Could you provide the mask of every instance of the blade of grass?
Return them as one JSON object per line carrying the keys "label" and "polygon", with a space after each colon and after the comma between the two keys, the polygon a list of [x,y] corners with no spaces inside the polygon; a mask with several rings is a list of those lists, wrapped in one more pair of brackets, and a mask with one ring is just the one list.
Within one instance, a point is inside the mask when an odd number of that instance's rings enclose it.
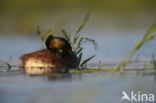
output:
{"label": "blade of grass", "polygon": [[41,33],[40,28],[41,27],[37,26],[37,34],[40,38],[42,41],[42,37],[43,38]]}
{"label": "blade of grass", "polygon": [[75,47],[74,52],[78,52],[77,51],[81,46],[83,44],[87,43],[91,43],[94,47],[95,50],[97,50],[97,42],[96,44],[95,40],[89,38],[83,37],[81,37],[76,48]]}
{"label": "blade of grass", "polygon": [[37,30],[37,34],[40,38],[42,43],[42,49],[44,49],[44,43],[47,37],[50,35],[51,29],[48,30],[48,32],[44,33],[45,32],[41,33],[38,25]]}
{"label": "blade of grass", "polygon": [[156,72],[156,59],[153,53],[152,56],[152,60],[153,68]]}
{"label": "blade of grass", "polygon": [[77,50],[80,48],[81,44],[81,43],[83,40],[82,36],[79,40],[77,47],[73,50],[74,53],[78,51]]}
{"label": "blade of grass", "polygon": [[[80,37],[80,35],[77,35],[75,39],[75,42],[73,46],[74,48],[74,46],[79,39]],[[76,47],[75,46],[75,48],[76,48]]]}
{"label": "blade of grass", "polygon": [[80,66],[80,64],[82,57],[82,51],[78,57],[78,63]]}
{"label": "blade of grass", "polygon": [[82,53],[83,48],[80,47],[76,52],[75,54],[78,55],[81,51]]}
{"label": "blade of grass", "polygon": [[41,40],[42,38],[42,49],[44,49],[45,42],[46,38],[50,35],[51,29],[49,29],[48,32],[44,33],[43,34]]}
{"label": "blade of grass", "polygon": [[38,27],[37,25],[37,34],[40,35],[41,34],[40,29],[39,25]]}
{"label": "blade of grass", "polygon": [[82,62],[80,66],[82,67],[89,61],[96,56],[94,55],[86,59]]}
{"label": "blade of grass", "polygon": [[51,29],[49,29],[47,33],[44,35],[44,39],[46,39],[46,37],[48,37],[50,35],[51,31]]}
{"label": "blade of grass", "polygon": [[65,38],[68,42],[72,42],[70,40],[70,37],[64,29],[62,29],[62,33]]}
{"label": "blade of grass", "polygon": [[[75,33],[73,38],[71,42],[71,36],[72,35],[68,34],[67,33],[63,28],[62,33],[65,38],[71,45],[73,52],[77,55],[78,59],[79,67],[80,65],[80,63],[82,59],[82,52],[83,48],[81,46],[82,44],[89,43],[93,44],[93,45],[96,51],[97,45],[97,43],[95,42],[96,41],[89,38],[85,38],[81,37],[80,36],[79,32],[81,31],[88,20],[90,16],[91,12],[88,12],[88,13],[85,18],[84,18],[82,22],[79,26]],[[44,43],[47,36],[50,35],[51,30],[47,30],[49,31],[46,33],[43,32],[43,33],[40,32],[39,27],[38,25],[37,29],[37,33],[40,38],[42,41],[42,49],[44,49]],[[83,66],[85,64],[94,57],[96,56],[93,56],[89,58],[84,60],[81,65]]]}
{"label": "blade of grass", "polygon": [[156,24],[155,24],[151,27],[150,28],[145,35],[143,39],[147,38],[148,36],[154,32],[156,28]]}
{"label": "blade of grass", "polygon": [[146,33],[142,40],[141,40],[134,46],[130,52],[128,52],[128,53],[120,63],[116,66],[115,70],[119,70],[123,72],[125,69],[127,65],[130,61],[133,56],[136,52],[138,50],[149,41],[153,39],[155,36],[155,34],[152,34],[156,28],[156,24],[155,24],[150,28],[149,29],[147,33]]}
{"label": "blade of grass", "polygon": [[7,62],[6,62],[8,69],[11,69],[11,65]]}
{"label": "blade of grass", "polygon": [[83,41],[82,44],[87,43],[91,43],[93,45],[95,50],[97,50],[97,44],[95,40],[85,37],[83,37]]}
{"label": "blade of grass", "polygon": [[90,10],[80,25],[76,31],[74,36],[73,39],[71,46],[73,47],[76,42],[76,38],[79,32],[81,31],[88,20],[91,14]]}

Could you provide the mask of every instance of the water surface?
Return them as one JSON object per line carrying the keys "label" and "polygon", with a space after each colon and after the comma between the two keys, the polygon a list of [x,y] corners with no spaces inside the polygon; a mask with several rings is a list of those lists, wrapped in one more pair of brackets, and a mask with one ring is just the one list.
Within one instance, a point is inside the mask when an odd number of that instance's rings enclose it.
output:
{"label": "water surface", "polygon": [[156,95],[156,91],[155,87],[156,83],[156,76],[152,73],[148,72],[144,74],[141,73],[143,72],[138,73],[135,71],[126,71],[124,74],[107,72],[85,73],[76,74],[72,73],[62,73],[56,74],[56,73],[48,75],[38,76],[31,76],[23,74],[22,73],[18,71],[19,72],[4,73],[0,73],[0,102],[3,103],[57,103],[61,103],[59,102],[68,103],[117,103],[121,103],[122,92],[123,90],[127,92],[130,96],[130,92],[133,91],[137,93],[139,91],[142,93],[151,93],[155,95]]}
{"label": "water surface", "polygon": [[[132,91],[136,92],[156,94],[156,90],[155,88],[156,82],[156,78],[155,74],[149,72],[145,73],[133,71],[127,71],[122,75],[118,72],[114,73],[108,72],[82,73],[74,74],[76,73],[63,73],[57,74],[55,73],[48,75],[32,76],[24,74],[15,70],[19,70],[18,65],[18,59],[21,55],[41,49],[41,44],[40,39],[36,36],[18,36],[14,35],[10,36],[4,36],[4,35],[0,37],[0,65],[7,65],[4,63],[8,62],[12,65],[16,65],[11,69],[14,72],[5,72],[6,69],[0,68],[1,72],[0,73],[0,103],[56,103],[54,102],[61,103],[59,102],[68,103],[121,103],[122,91],[126,91],[128,94]],[[90,33],[84,35],[93,38],[95,38],[98,44],[98,48],[96,52],[88,43],[85,47],[83,59],[96,54],[96,56],[90,63],[90,68],[98,68],[100,65],[97,64],[102,64],[102,68],[113,68],[129,50],[143,37],[144,33],[136,31],[137,32],[126,32],[122,31],[118,32],[113,32],[113,31],[109,33],[107,32]],[[156,47],[154,41],[148,43],[139,50],[133,59],[137,59],[143,61],[151,61],[151,55],[156,53]],[[131,67],[136,69],[140,67],[145,67],[142,61],[140,66],[137,61],[136,65],[131,65]],[[132,34],[136,34],[135,38]],[[94,35],[97,34],[98,36]]]}

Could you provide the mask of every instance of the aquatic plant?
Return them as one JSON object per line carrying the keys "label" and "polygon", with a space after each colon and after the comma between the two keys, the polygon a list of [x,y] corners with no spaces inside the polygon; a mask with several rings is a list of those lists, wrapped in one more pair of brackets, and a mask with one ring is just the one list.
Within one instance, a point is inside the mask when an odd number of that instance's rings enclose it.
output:
{"label": "aquatic plant", "polygon": [[1,62],[3,62],[1,66],[1,63],[0,66],[0,68],[4,68],[4,67],[8,69],[9,71],[12,67],[8,62],[2,61],[0,59],[0,64]]}
{"label": "aquatic plant", "polygon": [[[83,29],[89,18],[91,14],[91,12],[88,12],[88,13],[85,18],[84,18],[82,22],[77,29],[74,35],[73,34],[73,39],[72,37],[69,32],[68,34],[64,29],[62,29],[62,33],[64,37],[71,45],[73,52],[77,55],[78,59],[78,63],[80,67],[84,67],[88,61],[89,61],[93,58],[96,56],[94,55],[82,61],[82,57],[83,53],[82,52],[84,48],[81,46],[87,43],[89,43],[93,45],[96,51],[97,47],[97,45],[96,41],[92,39],[87,37],[83,37],[80,35],[80,31]],[[44,33],[45,32],[41,33],[40,30],[39,25],[37,28],[37,34],[41,39],[42,45],[42,49],[44,49],[44,44],[47,37],[48,36],[50,35],[51,29],[48,30],[48,32]]]}
{"label": "aquatic plant", "polygon": [[152,55],[152,60],[153,68],[156,72],[156,59],[154,55]]}
{"label": "aquatic plant", "polygon": [[7,62],[6,63],[6,64],[9,70],[10,69],[11,69],[12,66]]}
{"label": "aquatic plant", "polygon": [[89,61],[93,58],[96,56],[94,55],[82,61],[82,54],[83,56],[82,50],[85,49],[81,46],[85,44],[85,43],[89,43],[93,45],[96,51],[97,47],[97,45],[96,41],[92,39],[87,37],[83,37],[80,35],[80,31],[83,29],[89,18],[91,14],[91,12],[88,12],[88,13],[82,22],[77,29],[72,39],[70,34],[67,34],[67,33],[63,28],[62,33],[64,37],[71,45],[73,52],[77,55],[78,59],[78,63],[80,67],[84,67],[88,61]]}
{"label": "aquatic plant", "polygon": [[131,49],[128,53],[116,67],[115,70],[121,70],[119,71],[123,72],[130,61],[133,56],[136,52],[137,51],[144,45],[148,42],[152,40],[156,40],[156,34],[154,32],[156,29],[156,24],[155,24],[149,28],[147,32],[144,36],[143,39],[138,42],[132,49],[132,51]]}
{"label": "aquatic plant", "polygon": [[42,49],[44,49],[44,46],[46,38],[50,35],[51,29],[47,30],[49,31],[45,33],[43,31],[42,34],[38,25],[37,30],[37,34],[40,38],[42,43]]}

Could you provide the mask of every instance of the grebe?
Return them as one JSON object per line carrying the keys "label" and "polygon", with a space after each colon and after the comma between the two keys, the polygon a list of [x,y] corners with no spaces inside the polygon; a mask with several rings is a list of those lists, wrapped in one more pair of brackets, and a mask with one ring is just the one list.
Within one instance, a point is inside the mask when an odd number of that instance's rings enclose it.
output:
{"label": "grebe", "polygon": [[26,54],[25,54],[19,58],[19,67],[23,70],[28,74],[48,74],[54,72],[68,72],[68,70],[72,68],[76,68],[78,65],[78,61],[77,57],[73,52],[71,47],[67,40],[63,39],[65,38],[57,37],[51,35],[49,36],[48,36],[45,43],[47,48],[47,49],[34,52]]}
{"label": "grebe", "polygon": [[64,52],[62,53],[72,52],[72,50],[71,46],[68,42],[68,41],[63,38],[59,37],[55,37],[51,35],[49,36],[47,37],[49,38],[47,38],[45,43],[48,50],[52,51],[53,52]]}

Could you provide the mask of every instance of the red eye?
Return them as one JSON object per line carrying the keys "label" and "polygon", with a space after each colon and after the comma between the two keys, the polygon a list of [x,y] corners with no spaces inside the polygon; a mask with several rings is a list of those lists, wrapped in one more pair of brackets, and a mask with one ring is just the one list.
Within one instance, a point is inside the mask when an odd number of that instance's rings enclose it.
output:
{"label": "red eye", "polygon": [[52,45],[49,45],[50,50],[52,47]]}

